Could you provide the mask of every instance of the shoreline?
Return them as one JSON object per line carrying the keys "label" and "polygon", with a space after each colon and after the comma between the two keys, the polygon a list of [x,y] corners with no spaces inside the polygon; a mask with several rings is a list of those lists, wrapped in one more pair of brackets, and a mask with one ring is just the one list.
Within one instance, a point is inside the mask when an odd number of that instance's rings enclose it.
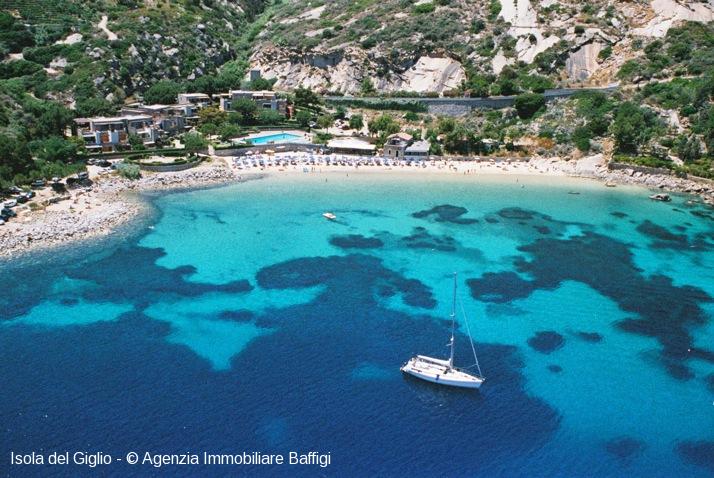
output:
{"label": "shoreline", "polygon": [[[214,158],[211,162],[192,169],[171,173],[150,173],[135,182],[115,175],[93,176],[94,183],[91,188],[82,188],[70,191],[66,200],[47,206],[40,211],[26,211],[0,228],[0,258],[8,259],[39,250],[51,251],[55,247],[74,242],[105,237],[118,232],[132,220],[147,212],[150,203],[140,197],[142,193],[175,192],[234,184],[269,176],[292,175],[309,176],[332,173],[381,174],[448,175],[476,181],[481,177],[531,176],[551,180],[561,178],[580,178],[602,183],[637,187],[698,196],[703,203],[714,206],[714,186],[672,176],[650,175],[629,170],[608,170],[600,154],[576,161],[568,161],[552,158],[533,158],[529,161],[511,162],[480,161],[476,162],[454,161],[427,162],[417,166],[398,164],[387,166],[346,164],[340,165],[285,163],[282,158],[309,158],[298,153],[286,153],[272,157],[262,155],[254,158]],[[243,166],[244,159],[266,160],[266,166]]]}

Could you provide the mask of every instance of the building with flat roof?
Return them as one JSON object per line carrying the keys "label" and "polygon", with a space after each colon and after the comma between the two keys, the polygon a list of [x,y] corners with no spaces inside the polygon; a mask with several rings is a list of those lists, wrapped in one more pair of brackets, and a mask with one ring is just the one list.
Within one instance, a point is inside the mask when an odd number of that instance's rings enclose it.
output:
{"label": "building with flat roof", "polygon": [[260,109],[270,109],[278,112],[283,115],[287,115],[287,100],[283,98],[279,98],[277,93],[269,90],[256,91],[244,90],[232,90],[229,92],[216,95],[219,99],[219,108],[223,111],[233,111],[232,104],[239,99],[248,99],[254,102]]}
{"label": "building with flat roof", "polygon": [[424,160],[428,158],[430,149],[430,145],[429,141],[422,140],[420,141],[415,141],[405,149],[404,158],[409,161],[413,161]]}
{"label": "building with flat roof", "polygon": [[158,104],[154,105],[133,104],[124,107],[120,110],[122,115],[148,115],[152,116],[153,122],[161,137],[171,136],[185,132],[187,128],[187,117],[192,115],[193,109],[193,105],[162,105]]}
{"label": "building with flat roof", "polygon": [[364,155],[372,156],[376,150],[376,146],[366,141],[355,138],[336,138],[331,140],[327,143],[327,147],[333,152],[339,154]]}
{"label": "building with flat roof", "polygon": [[84,139],[85,147],[91,151],[111,151],[128,147],[129,135],[138,135],[147,146],[153,146],[158,136],[158,130],[154,127],[153,116],[142,114],[138,115],[126,115],[111,117],[78,118],[74,120],[73,134]]}

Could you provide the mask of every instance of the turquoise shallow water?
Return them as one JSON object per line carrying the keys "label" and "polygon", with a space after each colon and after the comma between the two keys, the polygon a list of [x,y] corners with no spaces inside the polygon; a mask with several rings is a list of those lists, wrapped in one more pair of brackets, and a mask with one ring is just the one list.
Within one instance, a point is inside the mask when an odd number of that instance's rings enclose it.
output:
{"label": "turquoise shallow water", "polygon": [[[151,226],[118,246],[107,241],[70,260],[44,262],[43,255],[7,265],[2,278],[12,292],[2,299],[5,312],[0,327],[3,376],[11,377],[1,401],[3,448],[23,449],[86,446],[120,452],[140,445],[164,452],[316,449],[332,453],[334,474],[533,476],[711,476],[714,457],[714,211],[680,196],[668,204],[650,202],[644,189],[608,187],[585,181],[519,177],[480,178],[440,175],[334,174],[272,177],[222,188],[164,195],[154,200],[158,212]],[[451,275],[459,272],[459,288],[487,380],[480,392],[449,391],[403,377],[397,368],[413,353],[446,354]],[[461,335],[456,359],[468,365],[469,348]],[[260,472],[311,474],[316,470],[271,468]],[[339,218],[331,223],[320,215],[329,210]]]}

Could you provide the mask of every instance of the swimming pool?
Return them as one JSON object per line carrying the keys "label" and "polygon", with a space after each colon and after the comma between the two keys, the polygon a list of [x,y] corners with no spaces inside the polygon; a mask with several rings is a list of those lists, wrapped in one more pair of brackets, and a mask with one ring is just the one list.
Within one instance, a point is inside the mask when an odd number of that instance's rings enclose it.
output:
{"label": "swimming pool", "polygon": [[304,138],[300,135],[288,133],[279,133],[275,134],[271,134],[252,138],[248,138],[253,144],[258,145],[273,143],[277,144],[278,143],[301,142],[305,142]]}

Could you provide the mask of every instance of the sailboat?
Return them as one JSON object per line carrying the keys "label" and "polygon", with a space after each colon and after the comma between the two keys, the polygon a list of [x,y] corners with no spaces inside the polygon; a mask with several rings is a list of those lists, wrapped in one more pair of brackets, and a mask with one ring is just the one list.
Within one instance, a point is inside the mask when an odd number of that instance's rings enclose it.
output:
{"label": "sailboat", "polygon": [[451,336],[450,341],[447,345],[450,349],[450,355],[448,359],[441,359],[418,354],[410,359],[399,369],[403,372],[423,380],[446,386],[479,389],[485,379],[482,375],[471,336],[468,321],[465,322],[474,356],[477,374],[465,369],[454,367],[456,308],[457,274],[454,273],[453,302],[451,317]]}

